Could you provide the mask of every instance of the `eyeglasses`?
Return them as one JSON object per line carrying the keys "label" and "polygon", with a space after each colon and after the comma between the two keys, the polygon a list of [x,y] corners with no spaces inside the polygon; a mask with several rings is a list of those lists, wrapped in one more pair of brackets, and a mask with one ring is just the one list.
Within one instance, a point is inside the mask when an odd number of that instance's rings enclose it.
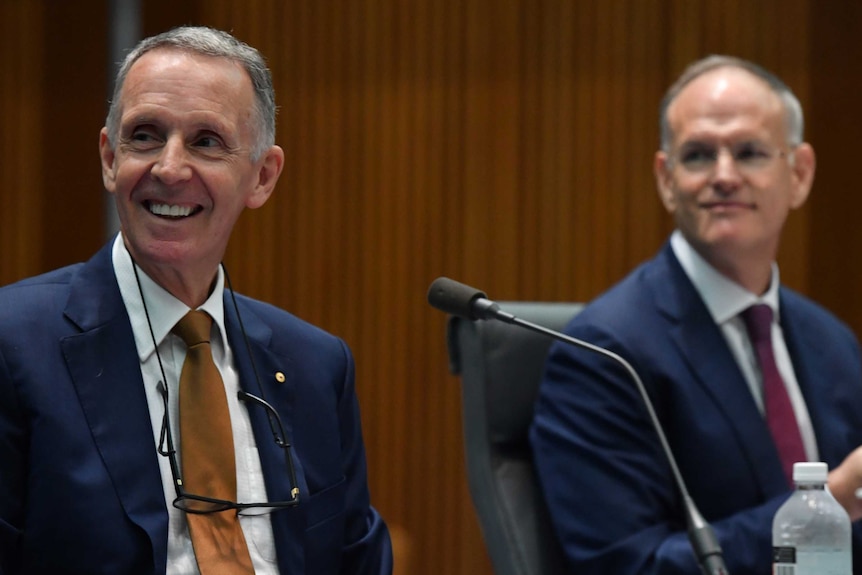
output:
{"label": "eyeglasses", "polygon": [[238,393],[239,399],[249,405],[258,405],[266,410],[276,445],[283,450],[289,477],[291,499],[284,501],[252,503],[242,503],[199,495],[191,494],[185,491],[182,476],[180,472],[173,441],[168,413],[167,391],[162,381],[158,383],[159,389],[162,395],[165,409],[158,448],[159,454],[169,458],[170,467],[177,496],[172,503],[174,507],[188,513],[199,514],[208,514],[233,509],[242,515],[244,511],[252,509],[262,509],[270,512],[299,505],[299,492],[293,459],[290,452],[290,444],[285,441],[286,435],[280,418],[276,410],[265,400],[241,390]]}
{"label": "eyeglasses", "polygon": [[[168,399],[165,372],[152,325],[138,271],[138,266],[131,254],[129,254],[149,330],[162,378],[157,387],[163,398],[164,412],[159,442],[157,449],[160,455],[168,457],[173,481],[177,496],[172,503],[174,507],[188,513],[199,514],[207,514],[236,509],[238,516],[251,509],[260,509],[267,513],[299,505],[299,490],[293,458],[291,454],[291,445],[287,442],[282,421],[277,411],[265,400],[242,390],[238,390],[238,398],[247,404],[250,402],[265,409],[275,443],[284,453],[290,486],[290,499],[284,501],[252,503],[243,503],[187,493],[181,476],[174,446],[169,418]],[[226,267],[221,263],[226,283],[252,368],[257,386],[263,396],[260,379],[236,299]]]}
{"label": "eyeglasses", "polygon": [[792,157],[792,150],[787,151],[773,147],[762,142],[754,141],[746,141],[726,146],[717,146],[710,143],[699,142],[684,144],[676,155],[672,156],[672,161],[679,164],[686,172],[699,175],[710,173],[716,169],[719,157],[722,151],[728,152],[734,165],[739,172],[749,175],[758,173],[769,167],[775,159],[782,157]]}

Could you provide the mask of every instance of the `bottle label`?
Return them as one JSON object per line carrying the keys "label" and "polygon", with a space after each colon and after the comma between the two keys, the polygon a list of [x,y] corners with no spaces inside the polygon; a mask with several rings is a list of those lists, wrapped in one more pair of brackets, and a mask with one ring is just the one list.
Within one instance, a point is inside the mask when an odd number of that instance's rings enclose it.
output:
{"label": "bottle label", "polygon": [[793,547],[773,547],[773,575],[846,575],[851,573],[852,565],[849,553],[836,549],[825,548],[798,550]]}
{"label": "bottle label", "polygon": [[796,547],[773,547],[773,564],[796,564]]}
{"label": "bottle label", "polygon": [[796,575],[796,547],[773,547],[773,566],[772,575]]}

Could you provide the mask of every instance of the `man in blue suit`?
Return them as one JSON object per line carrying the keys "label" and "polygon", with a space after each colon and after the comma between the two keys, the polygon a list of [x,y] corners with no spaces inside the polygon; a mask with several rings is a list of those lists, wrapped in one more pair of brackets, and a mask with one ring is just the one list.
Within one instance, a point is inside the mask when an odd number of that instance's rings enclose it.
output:
{"label": "man in blue suit", "polygon": [[[183,477],[193,473],[183,463],[178,385],[188,346],[171,329],[189,310],[202,310],[211,320],[212,355],[224,384],[236,462],[235,500],[223,500],[217,513],[204,514],[241,527],[243,572],[297,574],[389,574],[393,571],[388,529],[370,502],[351,354],[343,342],[279,309],[233,293],[221,262],[234,223],[245,208],[258,208],[268,199],[283,168],[284,152],[274,144],[275,106],[270,74],[259,52],[221,31],[196,27],[180,28],[143,41],[124,60],[100,144],[104,185],[116,200],[122,232],[90,260],[0,289],[0,574],[106,574],[239,573],[239,569],[219,563],[212,569],[199,568],[200,543],[191,537],[185,503],[210,494],[184,491]],[[230,448],[213,444],[213,454]]]}
{"label": "man in blue suit", "polygon": [[[862,480],[862,369],[859,346],[853,332],[825,309],[780,284],[776,259],[781,230],[790,211],[801,206],[808,196],[815,169],[814,149],[802,140],[803,121],[800,103],[779,78],[748,61],[716,55],[692,64],[669,90],[661,106],[662,143],[654,165],[660,199],[675,219],[677,228],[659,254],[585,308],[566,329],[568,334],[616,352],[630,363],[643,380],[694,503],[715,531],[729,572],[734,575],[764,575],[771,572],[771,527],[774,514],[792,490],[765,416],[761,371],[740,313],[753,304],[765,303],[775,312],[772,327],[774,353],[796,421],[802,459],[827,462],[831,470],[828,487],[856,521],[862,514],[855,492]],[[636,386],[620,366],[601,355],[558,344],[552,347],[530,434],[538,473],[559,539],[573,571],[581,575],[695,575],[701,572],[687,538],[680,494]],[[862,547],[856,530],[856,573],[862,573]]]}

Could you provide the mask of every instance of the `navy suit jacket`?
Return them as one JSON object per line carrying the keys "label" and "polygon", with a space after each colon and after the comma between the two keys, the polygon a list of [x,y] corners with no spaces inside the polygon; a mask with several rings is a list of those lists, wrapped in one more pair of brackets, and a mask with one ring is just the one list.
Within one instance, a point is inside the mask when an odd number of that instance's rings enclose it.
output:
{"label": "navy suit jacket", "polygon": [[[774,513],[790,493],[771,435],[723,335],[667,244],[655,259],[646,263],[576,316],[565,332],[615,352],[629,361],[645,383],[689,491],[702,514],[715,530],[732,575],[768,575],[771,571],[771,526]],[[635,384],[619,365],[598,354],[556,343],[552,348],[537,402],[531,437],[538,473],[559,538],[573,571],[581,575],[700,574],[687,538],[678,490]],[[793,365],[812,420],[821,459],[834,469],[862,440],[862,368],[858,343],[850,329],[821,307],[786,288],[780,288],[780,320]],[[862,573],[858,531],[854,536],[855,573]]]}
{"label": "navy suit jacket", "polygon": [[[158,574],[166,570],[168,515],[133,332],[113,273],[110,243],[89,261],[0,288],[0,574]],[[294,448],[301,502],[298,506],[271,514],[280,573],[337,574],[389,574],[393,570],[388,529],[369,501],[364,453],[350,351],[340,340],[268,304],[237,295],[238,304],[265,397],[279,413]],[[282,450],[276,446],[264,409],[249,408],[270,501],[289,499],[287,469]],[[225,324],[243,389],[260,396],[234,307],[225,293]],[[287,376],[282,384],[276,380],[277,371]]]}

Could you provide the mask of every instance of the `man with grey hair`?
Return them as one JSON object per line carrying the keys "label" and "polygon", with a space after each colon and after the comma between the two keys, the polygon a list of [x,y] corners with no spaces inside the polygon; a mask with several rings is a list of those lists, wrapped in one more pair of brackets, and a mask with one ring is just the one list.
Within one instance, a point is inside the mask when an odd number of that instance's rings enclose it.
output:
{"label": "man with grey hair", "polygon": [[272,306],[234,293],[222,261],[234,224],[245,209],[262,207],[273,191],[284,165],[284,152],[275,143],[275,102],[270,74],[260,53],[227,33],[203,27],[182,27],[142,41],[124,60],[99,145],[104,186],[115,198],[121,232],[89,261],[0,288],[0,575],[35,573],[68,574],[196,574],[283,573],[388,575],[393,571],[388,529],[370,501],[351,353],[343,341]]}
{"label": "man with grey hair", "polygon": [[[862,367],[858,342],[848,327],[816,303],[781,285],[776,260],[782,229],[790,211],[805,204],[814,178],[815,154],[804,140],[801,105],[785,83],[759,66],[733,57],[713,56],[693,63],[667,92],[660,109],[661,146],[655,157],[654,169],[660,200],[675,220],[676,229],[658,255],[587,306],[566,328],[567,334],[610,350],[627,360],[643,380],[691,498],[716,533],[728,571],[734,575],[762,575],[772,570],[772,516],[792,491],[791,468],[796,461],[824,461],[830,466],[829,488],[855,521],[862,516],[862,506],[854,495],[862,481]],[[591,352],[557,344],[551,349],[530,433],[538,474],[569,567],[580,575],[695,575],[702,572],[687,538],[685,514],[673,473],[633,380],[618,364]],[[862,557],[860,532],[855,531],[856,557]]]}

